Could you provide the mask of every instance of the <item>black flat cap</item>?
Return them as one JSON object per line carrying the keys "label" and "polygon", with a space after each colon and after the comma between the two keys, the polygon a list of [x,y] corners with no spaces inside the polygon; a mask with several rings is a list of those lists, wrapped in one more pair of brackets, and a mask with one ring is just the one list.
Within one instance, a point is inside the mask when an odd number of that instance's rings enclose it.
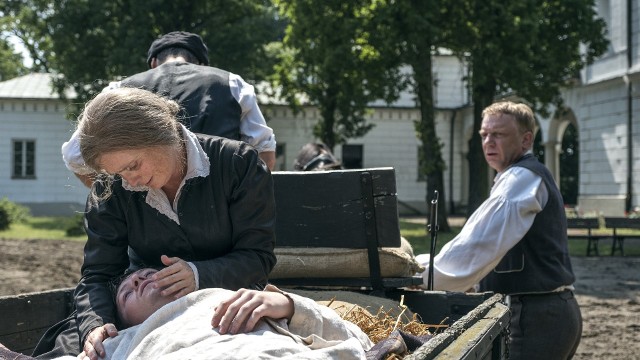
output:
{"label": "black flat cap", "polygon": [[188,50],[194,54],[201,64],[209,66],[208,49],[199,35],[187,32],[178,31],[168,33],[153,41],[148,51],[148,55],[147,62],[150,67],[151,65],[151,61],[163,50],[170,47],[180,47]]}

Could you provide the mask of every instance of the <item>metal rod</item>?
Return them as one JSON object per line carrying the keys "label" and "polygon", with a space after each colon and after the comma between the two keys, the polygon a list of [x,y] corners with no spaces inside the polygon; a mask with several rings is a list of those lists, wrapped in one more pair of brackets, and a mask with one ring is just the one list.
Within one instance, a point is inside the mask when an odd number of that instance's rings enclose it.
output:
{"label": "metal rod", "polygon": [[428,274],[428,279],[427,290],[433,290],[434,288],[433,280],[434,276],[434,258],[436,249],[437,237],[437,231],[439,230],[437,212],[438,214],[438,191],[434,191],[434,197],[431,202],[430,214],[430,218],[428,228],[430,235],[431,240],[430,249],[430,258]]}

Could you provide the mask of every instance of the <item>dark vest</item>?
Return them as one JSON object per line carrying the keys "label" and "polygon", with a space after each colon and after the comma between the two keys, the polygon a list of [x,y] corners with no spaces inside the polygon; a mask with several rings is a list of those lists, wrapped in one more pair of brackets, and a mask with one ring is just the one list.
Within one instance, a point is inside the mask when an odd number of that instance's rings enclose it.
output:
{"label": "dark vest", "polygon": [[533,223],[530,229],[525,235],[503,258],[493,271],[488,274],[480,283],[482,291],[492,291],[504,294],[514,294],[538,292],[549,292],[561,286],[573,284],[575,277],[573,273],[568,252],[567,229],[567,223],[562,196],[551,175],[547,168],[532,155],[527,154],[511,166],[519,166],[530,170],[540,176],[548,191],[548,201],[542,211],[536,215]]}
{"label": "dark vest", "polygon": [[179,114],[180,121],[193,132],[219,136],[237,140],[240,140],[240,129],[241,107],[231,93],[229,85],[229,73],[223,70],[207,66],[202,66],[184,62],[169,62],[142,73],[138,73],[122,81],[122,87],[131,87],[142,88],[164,96],[176,101],[183,107],[183,111]]}

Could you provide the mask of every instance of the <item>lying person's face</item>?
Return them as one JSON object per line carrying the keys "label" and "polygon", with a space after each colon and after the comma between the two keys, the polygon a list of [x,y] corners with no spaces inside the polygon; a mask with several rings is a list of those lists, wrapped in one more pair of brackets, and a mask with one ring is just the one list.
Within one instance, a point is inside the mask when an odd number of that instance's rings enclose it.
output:
{"label": "lying person's face", "polygon": [[166,304],[171,302],[176,299],[171,296],[162,296],[161,292],[162,288],[154,288],[154,283],[150,277],[159,270],[144,268],[133,273],[126,278],[118,287],[116,298],[116,303],[120,320],[127,326],[133,326],[141,323],[157,310]]}

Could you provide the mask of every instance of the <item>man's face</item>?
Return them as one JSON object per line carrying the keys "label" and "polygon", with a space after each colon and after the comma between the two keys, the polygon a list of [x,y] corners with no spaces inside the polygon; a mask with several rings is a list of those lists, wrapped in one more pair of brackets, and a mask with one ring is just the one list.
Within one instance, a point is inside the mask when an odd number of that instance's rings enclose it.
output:
{"label": "man's face", "polygon": [[515,119],[512,115],[498,114],[491,114],[483,117],[480,133],[482,140],[482,146],[484,155],[487,162],[492,168],[499,172],[503,171],[512,164],[525,153],[531,147],[532,143],[533,134],[529,131],[522,133],[519,128]]}
{"label": "man's face", "polygon": [[154,312],[163,306],[175,300],[172,296],[161,296],[161,288],[154,288],[151,276],[158,270],[147,268],[136,271],[129,276],[118,286],[116,298],[116,303],[119,316],[125,325],[130,326],[136,325],[141,323],[145,320]]}

